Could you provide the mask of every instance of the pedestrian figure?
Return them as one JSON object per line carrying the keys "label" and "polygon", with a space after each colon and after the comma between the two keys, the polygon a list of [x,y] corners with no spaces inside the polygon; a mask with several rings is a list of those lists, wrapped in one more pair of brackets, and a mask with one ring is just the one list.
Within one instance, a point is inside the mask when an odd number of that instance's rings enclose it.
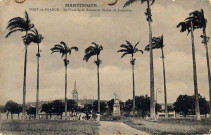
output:
{"label": "pedestrian figure", "polygon": [[99,124],[100,118],[101,116],[99,112],[97,114],[97,118],[96,119]]}

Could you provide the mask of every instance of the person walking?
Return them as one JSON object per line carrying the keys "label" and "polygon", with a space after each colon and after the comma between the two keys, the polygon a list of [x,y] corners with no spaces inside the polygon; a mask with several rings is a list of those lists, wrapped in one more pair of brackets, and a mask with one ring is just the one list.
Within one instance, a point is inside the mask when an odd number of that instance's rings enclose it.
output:
{"label": "person walking", "polygon": [[99,124],[100,118],[101,116],[99,112],[97,114],[97,118],[96,119]]}

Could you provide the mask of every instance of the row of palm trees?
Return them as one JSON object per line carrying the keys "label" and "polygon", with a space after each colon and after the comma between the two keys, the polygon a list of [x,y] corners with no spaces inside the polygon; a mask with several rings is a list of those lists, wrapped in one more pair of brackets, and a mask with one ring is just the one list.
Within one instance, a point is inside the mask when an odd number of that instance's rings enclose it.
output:
{"label": "row of palm trees", "polygon": [[[26,78],[27,56],[27,48],[29,44],[34,43],[38,44],[38,51],[36,55],[37,57],[37,84],[36,107],[36,118],[38,118],[39,88],[39,64],[40,52],[39,45],[42,41],[43,37],[31,22],[27,12],[25,12],[25,18],[17,17],[14,18],[9,21],[7,29],[9,29],[9,33],[6,35],[6,39],[11,34],[18,31],[26,33],[22,38],[24,42],[25,46],[24,72],[23,89],[23,110],[22,108],[23,115],[23,119],[25,119],[25,107],[26,85]],[[163,35],[158,37],[152,37],[152,26],[151,28],[152,18],[150,6],[152,6],[155,0],[128,0],[123,7],[126,7],[135,2],[147,3],[147,9],[145,13],[146,15],[149,26],[149,44],[145,48],[145,50],[151,52],[149,53],[150,59],[150,117],[152,120],[156,120],[155,113],[155,109],[154,86],[154,78],[153,55],[153,49],[161,48],[163,67],[164,89],[165,108],[166,118],[167,116],[167,98],[166,81],[165,72],[164,53],[163,49],[164,45]],[[207,22],[204,17],[204,13],[202,9],[201,11],[195,11],[190,13],[190,17],[186,18],[185,21],[178,24],[177,27],[181,27],[181,32],[188,31],[189,34],[191,31],[192,45],[193,68],[194,80],[194,87],[196,103],[195,105],[196,111],[197,120],[200,120],[199,104],[198,97],[197,79],[196,68],[195,52],[194,43],[194,36],[193,31],[196,29],[203,28],[203,35],[201,36],[206,49],[207,64],[208,70],[209,90],[211,99],[211,82],[209,61],[208,48],[207,44],[209,39],[206,35],[206,26]],[[88,61],[93,56],[97,56],[95,63],[97,67],[98,89],[98,112],[100,112],[100,86],[99,67],[102,62],[100,59],[100,53],[103,49],[103,46],[96,43],[92,42],[93,45],[85,49],[85,55],[83,60]],[[69,48],[65,42],[61,41],[60,44],[56,44],[53,48],[51,48],[52,53],[57,52],[61,53],[64,58],[65,72],[65,119],[67,115],[67,65],[69,64],[69,60],[67,58],[67,54],[70,55],[72,50],[78,51],[78,48],[74,46]],[[138,49],[137,46],[139,42],[133,46],[128,40],[125,44],[120,45],[121,49],[117,52],[123,52],[122,58],[128,54],[130,54],[131,58],[130,62],[132,67],[133,89],[133,113],[135,113],[135,89],[134,70],[135,60],[134,55],[137,51],[143,53],[143,51]],[[210,107],[211,110],[211,104]]]}
{"label": "row of palm trees", "polygon": [[25,18],[17,17],[11,19],[8,23],[7,29],[9,29],[9,33],[6,36],[7,39],[12,33],[17,32],[25,32],[25,34],[22,38],[25,45],[25,49],[24,66],[24,72],[23,89],[23,105],[22,110],[23,116],[22,114],[22,119],[25,119],[26,109],[25,103],[26,91],[26,79],[27,61],[27,52],[28,46],[32,43],[34,43],[38,45],[38,51],[36,55],[37,57],[37,86],[36,103],[36,118],[38,118],[38,114],[39,108],[38,110],[39,102],[39,64],[40,52],[39,45],[42,41],[44,37],[40,34],[39,34],[37,30],[31,22],[31,20],[30,20],[27,12],[25,12]]}
{"label": "row of palm trees", "polygon": [[[197,29],[202,29],[203,35],[200,36],[203,38],[202,44],[203,43],[204,43],[206,51],[207,62],[208,72],[209,89],[210,95],[210,100],[211,102],[211,82],[210,67],[209,62],[208,47],[207,42],[208,44],[208,39],[209,39],[206,35],[206,29],[207,21],[204,16],[204,12],[202,8],[201,11],[195,11],[190,13],[188,18],[186,18],[184,22],[180,22],[177,26],[177,28],[181,27],[181,32],[183,32],[187,31],[189,35],[189,33],[191,33],[192,47],[192,53],[193,65],[194,89],[195,101],[195,105],[196,119],[199,120],[202,118],[200,117],[199,102],[198,93],[197,78],[196,64],[195,53],[194,34],[194,30]],[[211,103],[210,102],[210,107],[211,107]],[[211,119],[211,116],[210,117]]]}

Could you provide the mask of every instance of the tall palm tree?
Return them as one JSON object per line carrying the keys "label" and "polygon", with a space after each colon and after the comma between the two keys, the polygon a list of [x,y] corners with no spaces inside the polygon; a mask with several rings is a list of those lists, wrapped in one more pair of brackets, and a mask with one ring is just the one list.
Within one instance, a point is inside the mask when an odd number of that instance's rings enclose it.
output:
{"label": "tall palm tree", "polygon": [[[161,49],[162,56],[161,56],[163,64],[163,72],[164,86],[164,94],[165,108],[165,117],[168,117],[167,104],[167,97],[166,82],[165,70],[165,66],[164,57],[165,59],[164,54],[163,48],[164,46],[163,35],[159,37],[153,37],[152,41],[152,45],[153,45],[152,49]],[[150,50],[150,46],[148,44],[145,48],[146,51],[149,51]]]}
{"label": "tall palm tree", "polygon": [[49,49],[53,52],[52,53],[58,52],[62,54],[62,57],[65,56],[64,60],[65,72],[65,120],[67,120],[67,65],[69,64],[69,60],[67,58],[67,54],[71,55],[72,50],[78,51],[79,50],[78,47],[72,46],[74,47],[68,47],[66,43],[62,41],[61,40],[60,44],[56,44],[53,48]]}
{"label": "tall palm tree", "polygon": [[[197,28],[201,28],[202,29],[203,35],[201,35],[202,40],[203,39],[202,43],[204,44],[206,51],[207,64],[208,72],[208,80],[209,86],[210,102],[211,100],[211,77],[210,68],[209,59],[208,46],[207,44],[209,40],[209,37],[207,37],[206,32],[207,21],[205,17],[204,16],[204,12],[202,8],[201,11],[196,10],[196,11],[191,12],[190,15],[191,17],[195,18],[196,22],[196,24]],[[210,119],[211,117],[211,101],[210,103]]]}
{"label": "tall palm tree", "polygon": [[190,12],[190,17],[186,18],[184,22],[180,22],[177,26],[177,28],[181,27],[180,33],[181,32],[183,32],[188,31],[188,35],[191,31],[192,48],[192,52],[193,66],[193,75],[194,85],[195,101],[195,106],[196,118],[197,120],[201,120],[199,106],[198,88],[197,81],[197,75],[196,64],[195,53],[194,36],[194,30],[200,28],[201,26],[200,22],[198,21],[201,21],[197,18],[191,13]]}
{"label": "tall palm tree", "polygon": [[88,61],[91,57],[96,55],[97,56],[97,60],[95,61],[94,61],[97,67],[97,71],[98,87],[98,111],[100,114],[100,86],[99,71],[99,67],[102,62],[102,60],[100,60],[99,56],[101,51],[103,50],[103,46],[101,45],[96,44],[98,43],[92,42],[93,46],[89,46],[89,47],[85,49],[85,55],[83,59],[83,61],[84,59],[87,63]]}
{"label": "tall palm tree", "polygon": [[[7,39],[12,33],[19,32],[24,32],[26,33],[26,37],[28,37],[28,31],[30,31],[34,26],[34,24],[32,24],[30,19],[29,18],[28,14],[25,10],[25,18],[17,17],[11,19],[8,23],[7,29],[9,29],[9,33],[6,36]],[[26,78],[27,62],[27,50],[28,46],[29,45],[25,44],[25,50],[24,67],[24,71],[23,88],[23,103],[22,112],[23,116],[22,114],[22,119],[25,120],[26,107],[25,105],[26,89]]]}
{"label": "tall palm tree", "polygon": [[39,119],[39,62],[40,54],[41,50],[40,50],[39,46],[42,41],[44,37],[40,34],[38,32],[36,28],[35,29],[30,31],[33,33],[28,33],[28,37],[24,36],[23,39],[25,42],[25,44],[30,44],[32,42],[38,45],[38,51],[36,55],[37,57],[37,87],[36,102],[36,119]]}
{"label": "tall palm tree", "polygon": [[143,3],[147,2],[147,8],[145,14],[146,15],[149,27],[149,37],[150,53],[150,117],[152,120],[156,120],[155,113],[155,104],[154,83],[154,72],[153,61],[153,57],[152,40],[152,29],[151,25],[152,19],[151,9],[150,6],[152,6],[154,4],[155,0],[128,0],[123,7],[129,6],[131,4],[135,2],[141,1],[139,2]]}
{"label": "tall palm tree", "polygon": [[139,43],[138,41],[134,46],[130,43],[130,42],[126,40],[126,43],[128,44],[123,44],[119,47],[123,48],[117,51],[118,52],[123,52],[122,56],[120,57],[122,58],[127,55],[129,54],[131,55],[131,59],[130,62],[132,67],[132,71],[133,85],[133,117],[135,114],[135,85],[134,70],[135,61],[136,59],[134,57],[135,53],[140,52],[143,54],[143,51],[138,49],[137,46]]}

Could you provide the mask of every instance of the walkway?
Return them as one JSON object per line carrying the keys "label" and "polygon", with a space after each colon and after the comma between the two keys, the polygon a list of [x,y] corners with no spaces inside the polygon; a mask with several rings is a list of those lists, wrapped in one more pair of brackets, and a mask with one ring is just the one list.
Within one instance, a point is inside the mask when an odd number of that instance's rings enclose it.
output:
{"label": "walkway", "polygon": [[123,135],[121,134],[128,135],[149,135],[148,133],[140,131],[136,129],[132,128],[129,126],[121,122],[117,122],[105,121],[100,121],[100,125],[101,125],[99,128],[99,134],[102,135]]}

